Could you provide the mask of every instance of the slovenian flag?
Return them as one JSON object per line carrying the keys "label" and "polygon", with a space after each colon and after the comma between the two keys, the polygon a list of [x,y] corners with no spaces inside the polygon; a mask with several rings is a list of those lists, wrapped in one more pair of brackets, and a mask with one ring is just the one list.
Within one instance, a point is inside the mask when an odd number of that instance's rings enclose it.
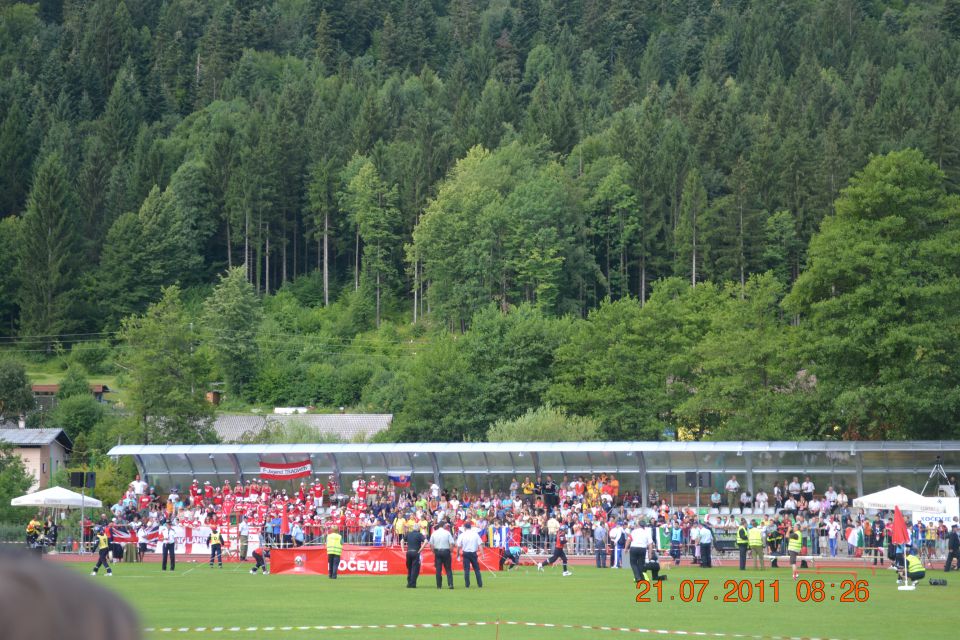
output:
{"label": "slovenian flag", "polygon": [[388,478],[393,484],[396,487],[402,488],[409,487],[411,483],[410,475],[402,474],[388,474]]}

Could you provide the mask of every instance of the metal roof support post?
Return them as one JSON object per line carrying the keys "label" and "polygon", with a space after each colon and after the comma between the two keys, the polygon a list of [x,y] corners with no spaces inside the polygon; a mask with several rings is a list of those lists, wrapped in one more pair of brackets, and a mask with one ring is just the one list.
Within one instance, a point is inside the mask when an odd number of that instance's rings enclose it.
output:
{"label": "metal roof support post", "polygon": [[141,476],[143,481],[148,483],[148,486],[151,482],[145,468],[142,457],[139,454],[134,456],[135,463]]}
{"label": "metal roof support post", "polygon": [[[433,470],[433,482],[438,486],[442,487],[442,475],[440,471],[439,466],[438,458],[436,452],[432,452],[429,454],[431,463]],[[411,475],[413,471],[412,459],[411,460]]]}
{"label": "metal roof support post", "polygon": [[[168,488],[172,488],[172,475],[168,464],[165,455],[158,456],[166,469],[167,484]],[[187,460],[189,466],[189,456],[185,456]]]}
{"label": "metal roof support post", "polygon": [[[856,471],[857,493],[858,497],[864,495],[863,470],[862,454],[858,454],[856,457]],[[889,469],[887,471],[889,474]],[[851,502],[852,505],[852,499]]]}
{"label": "metal roof support post", "polygon": [[534,469],[534,478],[541,476],[541,470],[539,461],[539,457],[538,453],[531,451],[530,454]]}
{"label": "metal roof support post", "polygon": [[755,495],[754,488],[752,453],[748,452],[743,452],[746,474],[746,488],[752,497]]}
{"label": "metal roof support post", "polygon": [[[641,499],[641,504],[647,504],[648,490],[648,480],[644,455],[642,451],[637,451],[635,454],[637,458],[638,470],[640,477]],[[650,507],[655,505],[646,505]]]}
{"label": "metal roof support post", "polygon": [[242,480],[243,476],[241,467],[238,458],[236,454],[227,454],[231,462],[238,480]]}
{"label": "metal roof support post", "polygon": [[[338,488],[342,486],[341,483],[341,476],[337,459],[335,455],[331,452],[328,452],[327,455],[329,459],[334,480]],[[335,497],[333,496],[329,496],[332,505],[333,504]]]}

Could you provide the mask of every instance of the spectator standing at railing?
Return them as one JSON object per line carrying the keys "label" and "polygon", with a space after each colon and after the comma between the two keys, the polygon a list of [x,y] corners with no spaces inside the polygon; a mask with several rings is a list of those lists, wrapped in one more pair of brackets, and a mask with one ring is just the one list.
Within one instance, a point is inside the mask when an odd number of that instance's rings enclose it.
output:
{"label": "spectator standing at railing", "polygon": [[597,568],[607,568],[607,549],[609,542],[609,537],[607,528],[605,523],[601,518],[593,524],[593,537]]}

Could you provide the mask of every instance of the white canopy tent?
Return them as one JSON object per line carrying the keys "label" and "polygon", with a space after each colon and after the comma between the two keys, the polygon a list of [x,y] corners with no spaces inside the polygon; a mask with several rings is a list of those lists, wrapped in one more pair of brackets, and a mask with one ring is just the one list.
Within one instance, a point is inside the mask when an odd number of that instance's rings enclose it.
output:
{"label": "white canopy tent", "polygon": [[48,489],[25,495],[11,500],[11,506],[43,507],[59,509],[102,508],[102,502],[94,498],[82,495],[61,487],[53,487]]}
{"label": "white canopy tent", "polygon": [[853,506],[865,509],[878,509],[891,510],[898,506],[903,510],[911,511],[938,512],[943,510],[942,504],[935,498],[925,497],[899,485],[854,499]]}

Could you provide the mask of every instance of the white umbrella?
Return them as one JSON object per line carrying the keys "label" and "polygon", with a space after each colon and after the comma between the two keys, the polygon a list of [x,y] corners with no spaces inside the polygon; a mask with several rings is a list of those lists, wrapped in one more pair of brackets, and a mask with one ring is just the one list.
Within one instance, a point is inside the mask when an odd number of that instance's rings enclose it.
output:
{"label": "white umbrella", "polygon": [[891,510],[898,506],[903,510],[912,511],[941,512],[943,508],[936,498],[925,497],[901,486],[895,486],[885,490],[853,499],[853,506],[865,509],[878,509]]}
{"label": "white umbrella", "polygon": [[102,502],[94,498],[82,495],[61,487],[53,487],[48,489],[25,495],[11,500],[11,506],[17,506],[63,508],[102,508]]}

